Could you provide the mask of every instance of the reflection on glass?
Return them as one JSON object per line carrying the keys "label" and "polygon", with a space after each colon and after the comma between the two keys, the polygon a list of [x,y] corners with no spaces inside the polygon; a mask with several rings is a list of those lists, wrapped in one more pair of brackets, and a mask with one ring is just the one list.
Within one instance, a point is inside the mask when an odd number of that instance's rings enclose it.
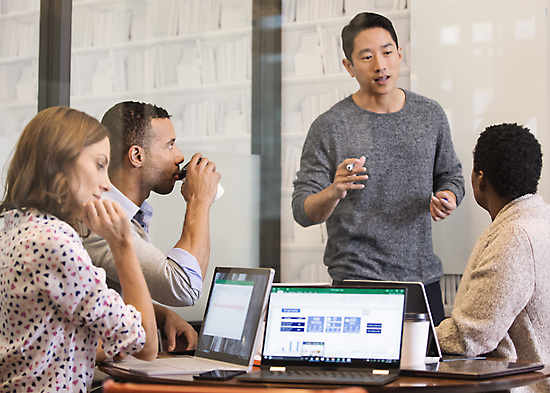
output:
{"label": "reflection on glass", "polygon": [[492,42],[492,23],[476,23],[472,25],[472,39],[474,43]]}
{"label": "reflection on glass", "polygon": [[450,77],[446,77],[448,78],[443,79],[441,83],[441,90],[448,92],[452,92],[453,90],[453,81]]}
{"label": "reflection on glass", "polygon": [[488,107],[492,103],[494,95],[492,88],[475,87],[473,91],[472,104],[473,102],[473,115],[480,115],[484,114]]}
{"label": "reflection on glass", "polygon": [[455,45],[460,43],[460,26],[454,25],[452,26],[442,26],[440,35],[441,39],[441,44],[444,45]]}
{"label": "reflection on glass", "polygon": [[514,38],[519,41],[526,40],[532,40],[536,39],[536,21],[534,17],[530,17],[532,18],[516,20],[514,24]]}

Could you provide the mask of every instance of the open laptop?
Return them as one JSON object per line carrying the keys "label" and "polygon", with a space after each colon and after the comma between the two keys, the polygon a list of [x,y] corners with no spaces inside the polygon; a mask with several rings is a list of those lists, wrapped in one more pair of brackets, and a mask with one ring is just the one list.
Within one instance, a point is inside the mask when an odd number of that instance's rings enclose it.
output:
{"label": "open laptop", "polygon": [[105,361],[107,365],[124,370],[147,375],[197,374],[214,370],[238,370],[251,371],[254,359],[255,346],[259,339],[258,335],[260,322],[264,319],[268,299],[275,272],[273,269],[259,268],[225,267],[216,267],[214,273],[203,321],[194,356],[170,358],[159,358],[151,362],[145,361],[130,357],[121,362]]}
{"label": "open laptop", "polygon": [[424,285],[422,282],[410,282],[388,281],[364,280],[344,280],[342,285],[353,286],[384,287],[388,285],[394,285],[400,287],[407,288],[406,313],[424,313],[429,315],[429,328],[428,339],[426,349],[426,363],[436,363],[443,358],[437,337]]}
{"label": "open laptop", "polygon": [[271,290],[266,322],[261,365],[261,370],[238,376],[238,380],[247,381],[333,384],[382,385],[397,379],[399,371],[406,292],[405,288],[389,285],[385,288],[365,287],[360,288],[307,286],[297,285],[274,285]]}

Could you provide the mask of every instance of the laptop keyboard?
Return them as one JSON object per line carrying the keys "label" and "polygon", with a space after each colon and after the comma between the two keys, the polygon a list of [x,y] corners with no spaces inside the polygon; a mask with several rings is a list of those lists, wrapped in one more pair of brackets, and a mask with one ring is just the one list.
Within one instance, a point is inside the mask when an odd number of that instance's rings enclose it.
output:
{"label": "laptop keyboard", "polygon": [[297,371],[287,370],[283,372],[263,370],[259,372],[255,372],[241,376],[237,379],[260,380],[283,382],[325,383],[352,384],[372,384],[374,385],[387,383],[397,378],[395,374],[374,374],[371,372],[358,372],[336,371]]}
{"label": "laptop keyboard", "polygon": [[[353,379],[357,379],[359,380],[367,378],[372,379],[384,379],[387,375],[382,375],[369,373],[353,372],[342,372],[320,371],[286,371],[287,374],[293,377],[298,378],[305,378],[309,379],[311,378],[336,379],[340,378]],[[276,375],[279,372],[270,372]]]}
{"label": "laptop keyboard", "polygon": [[207,368],[214,370],[214,369],[227,370],[233,370],[238,369],[238,366],[229,364],[220,363],[210,360],[204,360],[200,358],[194,357],[174,358],[158,358],[153,361],[153,363],[176,368],[187,371],[197,370]]}

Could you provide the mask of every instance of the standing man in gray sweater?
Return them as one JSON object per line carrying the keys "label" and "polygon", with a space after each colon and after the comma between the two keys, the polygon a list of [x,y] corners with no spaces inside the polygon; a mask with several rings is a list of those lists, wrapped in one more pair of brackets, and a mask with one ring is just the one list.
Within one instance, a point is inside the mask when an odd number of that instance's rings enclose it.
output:
{"label": "standing man in gray sweater", "polygon": [[300,169],[295,180],[292,206],[295,220],[304,227],[327,221],[328,238],[324,261],[335,284],[347,279],[361,279],[419,281],[425,284],[434,321],[437,325],[444,317],[444,313],[439,282],[443,272],[442,262],[433,252],[430,215],[435,222],[444,219],[458,206],[464,195],[464,183],[461,164],[454,150],[448,121],[442,108],[434,101],[414,93],[396,87],[401,61],[401,50],[391,21],[381,15],[370,13],[360,13],[342,31],[343,47],[346,57],[342,62],[350,75],[358,81],[360,88],[357,92],[341,101],[316,119],[312,124],[303,147]]}
{"label": "standing man in gray sweater", "polygon": [[[112,189],[104,195],[118,202],[130,218],[134,247],[153,300],[166,305],[180,307],[193,305],[201,295],[202,283],[208,267],[210,248],[209,211],[215,197],[220,176],[214,163],[197,153],[191,159],[180,191],[187,204],[181,237],[167,254],[150,243],[148,232],[153,213],[153,207],[146,201],[151,192],[167,194],[173,191],[184,157],[175,143],[175,132],[167,110],[151,104],[130,101],[119,103],[108,110],[103,117],[102,124],[108,129],[111,146],[111,161],[108,168]],[[176,348],[176,336],[186,337],[188,349],[196,347],[197,335],[193,328],[173,311],[158,304],[154,304],[158,328],[163,330],[168,340],[168,351]],[[93,233],[83,239],[83,243],[94,264],[105,269],[108,286],[120,292],[120,283],[110,248],[103,238]]]}

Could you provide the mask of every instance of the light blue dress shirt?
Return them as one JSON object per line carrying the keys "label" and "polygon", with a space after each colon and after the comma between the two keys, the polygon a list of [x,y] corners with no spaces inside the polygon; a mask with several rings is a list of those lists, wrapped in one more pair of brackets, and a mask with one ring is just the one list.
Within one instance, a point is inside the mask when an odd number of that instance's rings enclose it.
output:
{"label": "light blue dress shirt", "polygon": [[[128,217],[132,218],[148,233],[154,210],[152,206],[145,200],[140,207],[136,205],[115,187],[113,185],[111,190],[103,194],[108,198],[120,204],[123,209],[126,213]],[[175,247],[169,251],[166,256],[178,264],[188,276],[192,289],[200,293],[202,290],[202,275],[200,267],[196,258],[188,252],[180,248]]]}

